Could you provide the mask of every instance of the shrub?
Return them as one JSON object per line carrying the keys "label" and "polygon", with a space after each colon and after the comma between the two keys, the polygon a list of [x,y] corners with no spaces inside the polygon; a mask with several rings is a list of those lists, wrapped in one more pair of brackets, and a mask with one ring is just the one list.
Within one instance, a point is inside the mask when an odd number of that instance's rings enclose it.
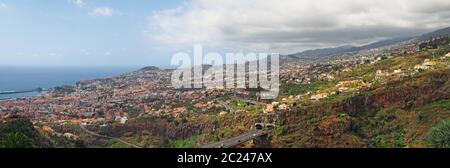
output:
{"label": "shrub", "polygon": [[191,148],[195,147],[196,143],[197,143],[198,137],[196,136],[192,136],[186,139],[181,139],[175,140],[171,142],[170,147],[175,148]]}
{"label": "shrub", "polygon": [[37,146],[34,146],[32,140],[23,134],[18,132],[14,132],[16,133],[8,133],[0,138],[0,147],[3,148],[32,148]]}
{"label": "shrub", "polygon": [[445,120],[435,126],[431,128],[427,136],[427,140],[430,142],[433,147],[442,148],[450,148],[450,120]]}
{"label": "shrub", "polygon": [[33,125],[29,119],[19,116],[14,116],[4,121],[6,121],[0,128],[0,148],[20,148],[43,147],[47,147],[48,145],[46,142],[42,141],[42,137],[36,129],[34,129]]}

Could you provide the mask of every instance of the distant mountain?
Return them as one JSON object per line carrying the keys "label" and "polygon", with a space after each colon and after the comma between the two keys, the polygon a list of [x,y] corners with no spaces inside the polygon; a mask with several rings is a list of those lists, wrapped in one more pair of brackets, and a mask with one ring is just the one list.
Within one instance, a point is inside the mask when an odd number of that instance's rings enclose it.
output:
{"label": "distant mountain", "polygon": [[413,37],[401,37],[399,38],[394,38],[380,41],[376,42],[363,46],[358,47],[354,47],[353,50],[357,51],[371,49],[378,48],[386,46],[393,45],[399,43],[408,41],[413,39]]}
{"label": "distant mountain", "polygon": [[399,38],[394,38],[380,41],[372,43],[367,45],[361,46],[349,46],[349,45],[332,48],[317,49],[313,50],[308,50],[294,54],[289,55],[289,57],[300,58],[311,58],[324,57],[328,57],[345,54],[346,53],[358,52],[364,50],[372,49],[386,46],[395,44],[413,39],[412,37],[403,37]]}
{"label": "distant mountain", "polygon": [[152,71],[161,70],[157,67],[153,66],[148,66],[143,68],[142,68],[138,71]]}
{"label": "distant mountain", "polygon": [[343,53],[347,51],[352,48],[354,47],[352,46],[339,46],[341,47],[331,48],[326,48],[320,49],[308,50],[294,54],[290,55],[291,57],[302,58],[319,57],[323,57]]}
{"label": "distant mountain", "polygon": [[348,53],[352,53],[361,51],[366,50],[378,48],[412,40],[427,40],[431,37],[437,37],[441,36],[450,35],[450,27],[445,28],[441,29],[428,33],[415,37],[406,37],[394,38],[380,41],[372,43],[367,45],[361,46],[343,46],[332,48],[328,48],[309,50],[285,56],[285,59],[305,59],[324,58],[331,57]]}
{"label": "distant mountain", "polygon": [[441,29],[428,33],[427,33],[418,37],[418,40],[427,40],[431,37],[432,38],[448,35],[450,36],[450,27],[445,28]]}

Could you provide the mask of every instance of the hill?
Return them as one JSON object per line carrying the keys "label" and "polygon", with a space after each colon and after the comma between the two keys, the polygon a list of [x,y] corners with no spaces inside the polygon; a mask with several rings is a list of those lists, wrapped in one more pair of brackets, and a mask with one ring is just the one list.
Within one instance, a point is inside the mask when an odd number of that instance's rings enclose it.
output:
{"label": "hill", "polygon": [[289,55],[285,58],[296,59],[304,59],[327,58],[342,55],[350,53],[360,52],[360,51],[373,49],[397,44],[404,42],[407,42],[411,40],[420,40],[418,41],[428,40],[431,36],[432,38],[450,35],[450,27],[445,28],[414,37],[405,37],[393,38],[385,40],[378,41],[367,45],[359,46],[348,46],[350,45],[336,47],[332,48],[324,48],[320,49],[308,50]]}
{"label": "hill", "polygon": [[14,116],[6,120],[2,123],[0,123],[0,147],[5,148],[26,148],[47,147],[51,146],[45,140],[33,126],[29,119],[22,117],[18,116]]}
{"label": "hill", "polygon": [[422,41],[425,40],[430,40],[428,39],[433,38],[445,36],[449,36],[450,34],[450,27],[445,28],[441,29],[428,33],[427,33],[417,38]]}
{"label": "hill", "polygon": [[348,53],[352,53],[361,51],[366,50],[392,45],[403,42],[413,39],[412,37],[402,37],[400,38],[394,38],[375,42],[367,45],[359,46],[343,46],[332,48],[328,48],[309,50],[289,55],[289,57],[298,58],[326,58],[334,56],[342,55]]}
{"label": "hill", "polygon": [[[367,64],[356,67],[346,72],[341,71],[333,73],[335,80],[329,81],[316,80],[307,86],[299,84],[284,86],[283,91],[292,94],[280,99],[281,103],[293,103],[293,109],[283,112],[281,119],[285,118],[278,127],[272,143],[276,147],[400,147],[444,147],[450,145],[447,140],[449,136],[445,131],[449,129],[450,109],[450,79],[449,58],[434,58],[429,50],[403,56],[396,56],[371,64]],[[370,83],[371,87],[367,89],[340,92],[336,92],[332,95],[319,101],[310,100],[308,96],[300,99],[290,99],[291,96],[302,95],[308,92],[312,94],[332,92],[337,89],[338,83],[345,81],[359,81]],[[438,62],[434,67],[423,71],[415,71],[415,67],[426,60]],[[449,46],[441,46],[441,50],[450,51]],[[345,87],[353,87],[357,84],[353,84]],[[298,90],[302,92],[291,92]]]}

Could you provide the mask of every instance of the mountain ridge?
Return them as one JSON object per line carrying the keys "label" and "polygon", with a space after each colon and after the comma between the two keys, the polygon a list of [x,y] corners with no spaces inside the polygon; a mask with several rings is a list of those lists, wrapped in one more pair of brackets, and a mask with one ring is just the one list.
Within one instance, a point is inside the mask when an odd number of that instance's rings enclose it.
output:
{"label": "mountain ridge", "polygon": [[403,37],[391,38],[384,40],[378,41],[365,45],[359,46],[345,45],[336,47],[326,48],[315,49],[307,50],[291,54],[286,55],[286,58],[297,59],[320,58],[324,58],[351,53],[372,49],[398,44],[403,42],[414,41],[420,41],[427,40],[431,37],[434,38],[447,35],[450,35],[450,26],[445,28],[440,29],[430,32],[421,35],[408,37]]}

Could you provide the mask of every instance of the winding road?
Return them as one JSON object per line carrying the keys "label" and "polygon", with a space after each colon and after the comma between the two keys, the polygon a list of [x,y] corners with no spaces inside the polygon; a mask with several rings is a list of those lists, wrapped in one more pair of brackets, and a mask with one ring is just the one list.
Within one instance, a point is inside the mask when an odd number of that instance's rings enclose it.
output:
{"label": "winding road", "polygon": [[91,135],[102,138],[111,139],[116,140],[127,145],[131,146],[135,148],[141,148],[141,147],[134,144],[129,143],[118,138],[104,135],[101,135],[92,131],[89,130],[82,125],[80,123],[80,128],[85,132]]}
{"label": "winding road", "polygon": [[[230,148],[244,143],[258,137],[270,134],[271,130],[254,129],[248,132],[235,137],[231,138],[211,144],[200,147],[202,148]],[[80,123],[80,128],[85,132],[89,134],[97,137],[116,140],[127,145],[131,146],[135,148],[141,148],[141,147],[134,144],[132,144],[118,138],[99,134],[89,130],[82,125]],[[259,102],[238,98],[231,98],[234,100],[238,100],[253,104],[257,104]],[[228,104],[224,102],[221,100],[217,101],[224,106],[227,110],[232,111],[233,111]]]}

